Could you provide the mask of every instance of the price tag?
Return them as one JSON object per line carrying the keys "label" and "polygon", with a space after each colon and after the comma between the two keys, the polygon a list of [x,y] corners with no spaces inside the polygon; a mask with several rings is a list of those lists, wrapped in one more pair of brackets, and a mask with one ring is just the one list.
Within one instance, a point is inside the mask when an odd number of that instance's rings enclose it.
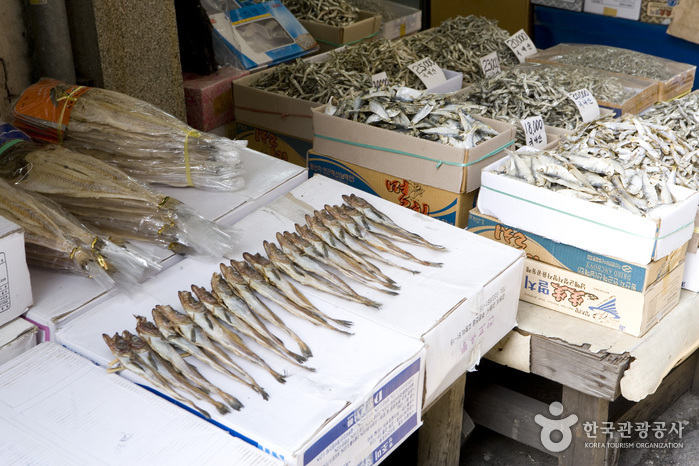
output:
{"label": "price tag", "polygon": [[524,30],[520,28],[520,30],[505,40],[505,42],[515,54],[521,63],[525,62],[526,57],[535,54],[537,51],[534,44]]}
{"label": "price tag", "polygon": [[443,72],[432,59],[428,57],[407,66],[411,71],[417,75],[426,87],[428,89],[443,83],[447,80]]}
{"label": "price tag", "polygon": [[542,117],[540,116],[535,116],[519,120],[525,134],[525,142],[527,146],[529,146],[540,149],[547,145],[547,138]]}
{"label": "price tag", "polygon": [[381,72],[371,76],[372,83],[373,87],[378,89],[379,88],[383,86],[389,86],[390,84],[386,72]]}
{"label": "price tag", "polygon": [[499,58],[496,51],[489,54],[480,58],[480,64],[486,78],[499,74],[501,70],[499,62]]}
{"label": "price tag", "polygon": [[581,89],[567,94],[574,102],[578,108],[584,122],[589,122],[597,119],[600,115],[600,111],[599,106],[596,100],[592,95],[588,89]]}

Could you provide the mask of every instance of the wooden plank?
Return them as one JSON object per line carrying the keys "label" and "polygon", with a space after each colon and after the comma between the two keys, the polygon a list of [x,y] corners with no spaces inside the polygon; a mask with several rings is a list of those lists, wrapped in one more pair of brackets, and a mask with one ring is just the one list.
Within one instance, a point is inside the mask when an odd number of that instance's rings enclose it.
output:
{"label": "wooden plank", "polygon": [[466,375],[465,373],[452,384],[436,402],[431,405],[427,411],[423,412],[423,424],[418,431],[418,441],[417,466],[427,466],[437,464],[447,466],[458,466],[459,462],[464,404],[464,398]]}
{"label": "wooden plank", "polygon": [[699,356],[695,353],[673,370],[666,376],[656,392],[635,404],[627,411],[618,418],[614,420],[616,423],[627,422],[651,422],[674,403],[682,394],[688,391],[691,387],[696,374],[697,361],[699,361]]}
{"label": "wooden plank", "polygon": [[620,395],[620,380],[630,361],[630,357],[627,353],[621,355],[603,352],[593,353],[586,347],[571,345],[559,340],[538,335],[532,335],[531,344],[531,372],[594,397],[599,397],[612,401]]}
{"label": "wooden plank", "polygon": [[549,416],[548,404],[496,384],[486,383],[473,393],[469,392],[469,397],[466,402],[465,409],[475,423],[481,425],[512,439],[547,453],[552,454],[541,444],[541,427],[535,422],[534,417],[538,414]]}
{"label": "wooden plank", "polygon": [[696,359],[695,371],[694,372],[693,382],[691,388],[691,393],[694,395],[699,395],[699,352],[695,352],[694,355]]}
{"label": "wooden plank", "polygon": [[593,425],[602,426],[608,421],[608,412],[609,402],[605,399],[592,396],[566,386],[562,390],[563,419],[573,414],[577,416],[577,421],[572,427],[572,440],[569,446],[558,455],[559,465],[583,465],[590,466],[603,465],[607,456],[606,448],[594,448],[585,444],[594,443],[604,443],[608,441],[605,434],[598,429],[596,433],[588,435],[584,430],[584,423],[593,423]]}

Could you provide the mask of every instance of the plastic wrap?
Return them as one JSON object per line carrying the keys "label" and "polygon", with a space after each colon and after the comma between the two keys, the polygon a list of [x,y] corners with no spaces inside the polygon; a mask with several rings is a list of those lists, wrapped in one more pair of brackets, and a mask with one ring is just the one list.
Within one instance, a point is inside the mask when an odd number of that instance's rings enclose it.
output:
{"label": "plastic wrap", "polygon": [[158,192],[150,186],[131,177],[121,170],[92,156],[73,151],[62,146],[15,139],[18,143],[5,142],[0,158],[0,176],[26,190],[47,196],[85,223],[91,225],[107,235],[128,240],[137,240],[166,247],[178,253],[182,253],[220,257],[230,250],[234,242],[233,238],[223,231],[219,227],[176,199]]}
{"label": "plastic wrap", "polygon": [[245,141],[237,141],[207,133],[199,132],[173,116],[144,101],[116,92],[103,89],[69,85],[53,79],[44,78],[27,88],[14,104],[15,125],[34,138],[47,142],[59,142],[67,148],[92,155],[117,166],[128,174],[141,181],[180,187],[190,186],[215,190],[236,190],[244,185],[241,151],[248,150]]}

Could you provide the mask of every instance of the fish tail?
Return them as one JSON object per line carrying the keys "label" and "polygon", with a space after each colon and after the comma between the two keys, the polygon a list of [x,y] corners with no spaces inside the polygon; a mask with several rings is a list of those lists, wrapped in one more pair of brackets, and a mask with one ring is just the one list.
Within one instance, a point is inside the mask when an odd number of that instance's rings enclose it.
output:
{"label": "fish tail", "polygon": [[[215,402],[214,405],[219,413],[223,415],[230,413],[230,409],[224,404],[219,402]],[[211,418],[209,417],[207,412],[207,418]]]}

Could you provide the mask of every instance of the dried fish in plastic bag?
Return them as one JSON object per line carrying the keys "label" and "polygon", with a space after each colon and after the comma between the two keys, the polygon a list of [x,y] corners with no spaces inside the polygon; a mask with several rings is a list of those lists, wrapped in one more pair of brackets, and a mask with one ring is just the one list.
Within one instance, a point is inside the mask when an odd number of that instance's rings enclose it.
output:
{"label": "dried fish in plastic bag", "polygon": [[246,141],[235,141],[208,133],[199,132],[173,116],[142,100],[110,90],[71,85],[52,79],[44,78],[25,90],[14,105],[15,125],[35,138],[48,142],[59,142],[68,148],[89,154],[116,165],[133,177],[145,182],[183,187],[188,186],[216,190],[236,190],[244,185],[243,170],[240,153],[247,150]]}

